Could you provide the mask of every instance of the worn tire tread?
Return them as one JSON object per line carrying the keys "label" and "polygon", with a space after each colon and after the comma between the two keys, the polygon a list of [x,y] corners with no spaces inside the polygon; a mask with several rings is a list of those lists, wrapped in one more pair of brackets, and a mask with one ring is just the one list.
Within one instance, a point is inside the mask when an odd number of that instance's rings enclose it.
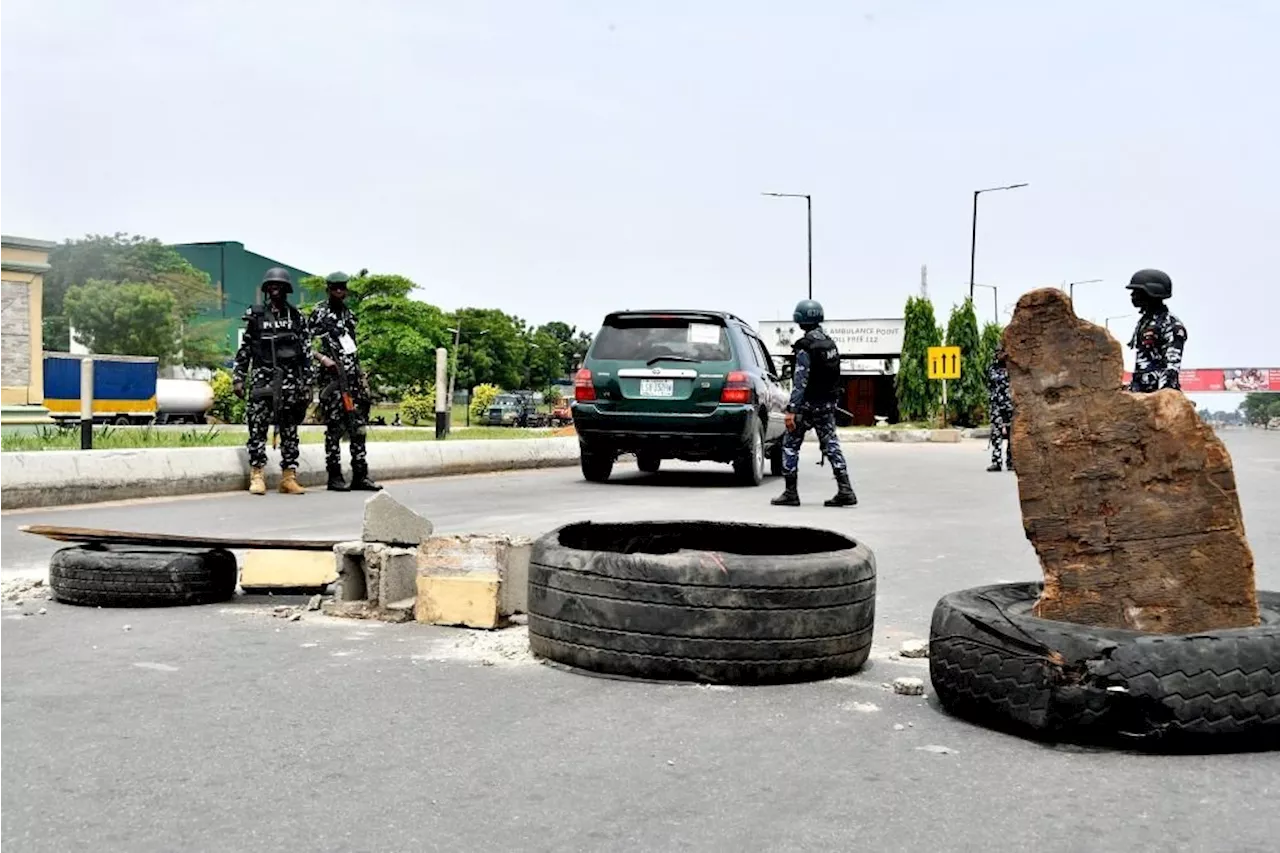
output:
{"label": "worn tire tread", "polygon": [[197,605],[225,601],[234,595],[237,578],[236,558],[229,551],[218,549],[201,552],[157,550],[102,550],[94,548],[72,547],[55,551],[50,560],[49,584],[55,600],[68,604],[97,607],[155,607]]}

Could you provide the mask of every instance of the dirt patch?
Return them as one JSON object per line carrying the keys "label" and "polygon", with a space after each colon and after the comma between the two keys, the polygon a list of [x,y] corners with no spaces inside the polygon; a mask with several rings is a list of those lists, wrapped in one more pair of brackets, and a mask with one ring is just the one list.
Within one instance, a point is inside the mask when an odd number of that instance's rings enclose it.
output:
{"label": "dirt patch", "polygon": [[742,555],[786,555],[823,553],[851,549],[857,544],[847,537],[827,530],[767,525],[700,521],[696,522],[581,523],[568,525],[560,531],[559,542],[563,546],[580,550],[603,551],[618,553],[673,554],[683,551],[703,551]]}
{"label": "dirt patch", "polygon": [[510,628],[491,631],[480,631],[463,629],[451,630],[447,636],[432,641],[424,653],[413,655],[413,660],[440,662],[460,662],[474,665],[512,667],[533,665],[538,662],[530,650],[527,626],[515,626]]}
{"label": "dirt patch", "polygon": [[6,601],[16,602],[34,599],[46,599],[50,597],[49,589],[42,578],[25,577],[7,580],[0,584],[0,598]]}

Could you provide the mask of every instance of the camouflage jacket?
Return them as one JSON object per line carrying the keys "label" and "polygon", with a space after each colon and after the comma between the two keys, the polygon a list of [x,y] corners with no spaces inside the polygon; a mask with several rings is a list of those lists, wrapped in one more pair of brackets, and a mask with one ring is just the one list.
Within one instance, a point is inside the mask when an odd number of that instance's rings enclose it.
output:
{"label": "camouflage jacket", "polygon": [[1135,351],[1135,365],[1129,390],[1137,392],[1152,392],[1166,388],[1180,389],[1179,374],[1187,332],[1185,327],[1178,318],[1165,309],[1156,312],[1142,313],[1128,346]]}

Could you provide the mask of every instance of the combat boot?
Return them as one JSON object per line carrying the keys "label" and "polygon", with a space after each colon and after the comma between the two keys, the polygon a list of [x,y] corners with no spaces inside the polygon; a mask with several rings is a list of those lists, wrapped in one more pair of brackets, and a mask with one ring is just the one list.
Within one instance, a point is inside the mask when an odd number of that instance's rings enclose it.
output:
{"label": "combat boot", "polygon": [[282,470],[282,478],[279,487],[279,492],[287,494],[305,494],[305,489],[297,482],[295,469],[290,468]]}
{"label": "combat boot", "polygon": [[836,470],[835,477],[838,487],[837,494],[823,503],[825,507],[848,507],[857,505],[857,498],[851,486],[847,470]]}
{"label": "combat boot", "polygon": [[382,486],[371,480],[368,475],[367,463],[352,463],[352,469],[353,475],[350,490],[373,491],[378,491],[382,489]]}
{"label": "combat boot", "polygon": [[257,466],[251,467],[251,474],[249,488],[249,493],[257,495],[265,495],[266,491],[266,487],[263,467]]}
{"label": "combat boot", "polygon": [[989,472],[998,472],[1002,471],[1002,465],[998,462],[993,462],[986,470]]}
{"label": "combat boot", "polygon": [[340,465],[329,465],[327,468],[328,476],[327,489],[331,491],[344,492],[350,491],[342,475]]}
{"label": "combat boot", "polygon": [[772,500],[771,504],[777,506],[800,506],[801,504],[797,489],[797,474],[784,475],[785,488],[782,494]]}

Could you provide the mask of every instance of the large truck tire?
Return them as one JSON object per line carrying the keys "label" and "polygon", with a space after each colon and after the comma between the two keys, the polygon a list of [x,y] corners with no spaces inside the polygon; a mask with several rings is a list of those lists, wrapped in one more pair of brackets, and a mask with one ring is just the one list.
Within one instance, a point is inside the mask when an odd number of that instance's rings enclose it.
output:
{"label": "large truck tire", "polygon": [[190,551],[135,549],[107,549],[83,546],[60,549],[50,559],[50,587],[55,600],[68,604],[99,607],[155,607],[205,604],[226,601],[234,595],[237,579],[237,565],[235,557],[229,550],[219,549],[195,552]]}
{"label": "large truck tire", "polygon": [[705,522],[670,522],[603,524],[588,522],[560,527],[537,540],[532,548],[528,593],[530,647],[536,655],[578,669],[622,677],[729,684],[784,683],[849,675],[861,669],[869,655],[874,625],[876,570],[874,555],[866,546],[828,530]]}
{"label": "large truck tire", "polygon": [[934,607],[930,639],[930,673],[935,693],[945,710],[980,724],[1045,741],[1124,745],[1150,750],[1280,748],[1280,593],[1259,591],[1260,626],[1173,635],[1104,628],[1037,618],[1030,613],[1043,585],[1036,583],[1015,583],[980,587],[947,594]]}

